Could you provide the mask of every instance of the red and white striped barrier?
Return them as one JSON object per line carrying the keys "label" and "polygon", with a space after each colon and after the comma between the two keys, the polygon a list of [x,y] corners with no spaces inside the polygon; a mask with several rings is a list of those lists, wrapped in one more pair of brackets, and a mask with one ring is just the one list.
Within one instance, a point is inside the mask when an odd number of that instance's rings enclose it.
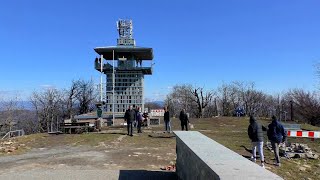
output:
{"label": "red and white striped barrier", "polygon": [[320,132],[318,131],[302,131],[291,130],[287,131],[288,138],[289,137],[300,137],[315,138],[320,138]]}

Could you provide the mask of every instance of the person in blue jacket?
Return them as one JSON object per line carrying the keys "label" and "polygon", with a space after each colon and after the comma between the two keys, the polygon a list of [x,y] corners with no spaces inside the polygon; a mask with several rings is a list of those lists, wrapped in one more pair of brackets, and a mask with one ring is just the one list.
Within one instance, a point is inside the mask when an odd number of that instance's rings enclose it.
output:
{"label": "person in blue jacket", "polygon": [[284,143],[286,140],[287,135],[282,124],[279,122],[275,116],[272,116],[272,122],[269,124],[267,133],[268,137],[268,138],[271,142],[272,147],[274,151],[276,163],[275,164],[276,166],[280,166],[279,146],[280,143]]}

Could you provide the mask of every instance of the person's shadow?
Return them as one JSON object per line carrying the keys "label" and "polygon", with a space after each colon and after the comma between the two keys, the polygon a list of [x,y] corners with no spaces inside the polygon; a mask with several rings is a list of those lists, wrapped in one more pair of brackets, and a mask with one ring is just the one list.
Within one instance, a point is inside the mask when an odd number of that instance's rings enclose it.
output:
{"label": "person's shadow", "polygon": [[[251,154],[252,154],[252,150],[250,149],[249,149],[243,145],[239,146],[242,147],[248,152]],[[249,156],[245,155],[241,155],[245,158],[251,160],[251,155]],[[257,151],[257,155],[256,158],[259,159],[260,159],[259,153]],[[266,164],[270,164],[272,163],[267,163],[266,160],[266,158],[264,158],[264,163]]]}
{"label": "person's shadow", "polygon": [[[250,149],[249,149],[243,145],[239,146],[242,147],[248,152],[251,154],[252,154],[252,150]],[[242,156],[250,160],[251,158],[251,156],[243,155]]]}

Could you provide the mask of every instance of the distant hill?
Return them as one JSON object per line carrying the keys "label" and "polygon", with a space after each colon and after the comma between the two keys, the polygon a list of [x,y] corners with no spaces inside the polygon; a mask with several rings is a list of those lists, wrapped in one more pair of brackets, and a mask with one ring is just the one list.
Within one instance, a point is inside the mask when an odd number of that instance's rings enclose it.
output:
{"label": "distant hill", "polygon": [[159,109],[163,108],[165,103],[163,102],[165,101],[146,101],[145,103],[145,107],[149,108],[150,109],[158,109],[161,108]]}
{"label": "distant hill", "polygon": [[152,103],[158,104],[159,106],[163,107],[165,105],[164,101],[153,101]]}
{"label": "distant hill", "polygon": [[[21,108],[27,110],[34,110],[34,108],[31,101],[18,101],[17,104],[18,108]],[[1,105],[2,103],[5,107],[6,102],[1,102]]]}
{"label": "distant hill", "polygon": [[20,101],[18,102],[20,106],[27,110],[33,110],[34,109],[33,105],[31,101]]}

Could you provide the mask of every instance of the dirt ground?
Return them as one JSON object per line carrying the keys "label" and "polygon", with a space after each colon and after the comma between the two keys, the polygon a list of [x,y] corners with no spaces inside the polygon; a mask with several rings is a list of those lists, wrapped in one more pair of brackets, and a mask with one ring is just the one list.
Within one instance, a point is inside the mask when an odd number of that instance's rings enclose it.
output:
{"label": "dirt ground", "polygon": [[126,135],[124,129],[108,130],[100,133],[90,134],[63,134],[57,135],[39,134],[26,137],[16,138],[11,141],[18,146],[24,143],[24,146],[19,147],[17,151],[12,153],[3,155],[0,159],[0,174],[9,171],[19,172],[29,170],[42,168],[45,169],[57,169],[88,170],[92,169],[113,170],[161,170],[160,168],[169,165],[175,161],[175,139],[172,134],[166,134],[161,132],[157,133],[148,130],[142,134],[136,134],[132,137]]}

